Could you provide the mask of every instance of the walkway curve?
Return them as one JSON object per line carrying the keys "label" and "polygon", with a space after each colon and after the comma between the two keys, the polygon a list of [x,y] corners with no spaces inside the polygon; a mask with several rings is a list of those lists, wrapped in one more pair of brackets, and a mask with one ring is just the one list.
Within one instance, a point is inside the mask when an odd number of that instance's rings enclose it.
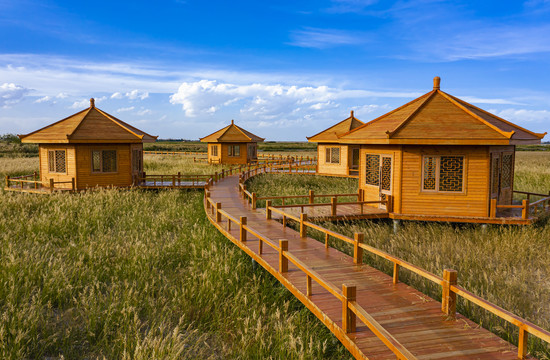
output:
{"label": "walkway curve", "polygon": [[[393,284],[391,277],[365,264],[355,265],[352,257],[332,248],[326,249],[323,243],[308,237],[301,238],[299,233],[274,220],[267,220],[265,212],[253,209],[239,194],[239,175],[230,175],[212,183],[205,192],[204,206],[210,222],[224,235],[276,278],[329,328],[356,359],[430,359],[517,359],[517,348],[458,313],[456,321],[447,319],[441,311],[441,304],[403,283]],[[333,294],[345,285],[356,285],[356,301],[380,328],[374,328],[375,332],[385,331],[391,339],[382,340],[358,319],[355,331],[344,332],[342,319],[345,313],[342,301]],[[326,288],[313,282],[309,296],[307,283],[312,281],[296,264],[306,267],[331,284]],[[288,272],[280,268],[280,240],[288,240],[288,254],[295,262],[288,262]],[[240,217],[246,217],[246,241],[242,236],[243,231],[239,225]]]}

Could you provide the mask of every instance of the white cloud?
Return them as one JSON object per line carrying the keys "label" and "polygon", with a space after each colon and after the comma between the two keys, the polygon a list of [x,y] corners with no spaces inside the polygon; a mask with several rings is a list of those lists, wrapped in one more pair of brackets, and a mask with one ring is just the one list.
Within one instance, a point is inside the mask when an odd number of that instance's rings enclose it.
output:
{"label": "white cloud", "polygon": [[109,97],[112,99],[121,99],[123,98],[123,94],[120,93],[120,92],[116,92],[114,93]]}
{"label": "white cloud", "polygon": [[61,92],[57,94],[56,97],[56,98],[60,99],[64,99],[68,97],[69,95],[63,92]]}
{"label": "white cloud", "polygon": [[519,109],[510,108],[499,111],[493,110],[488,111],[502,118],[518,124],[522,123],[531,122],[550,124],[550,110],[541,110]]}
{"label": "white cloud", "polygon": [[504,99],[495,98],[493,99],[484,98],[480,98],[468,96],[457,96],[461,99],[467,102],[471,103],[492,104],[516,105],[525,105],[515,101]]}
{"label": "white cloud", "polygon": [[[75,109],[82,109],[90,107],[90,99],[80,99],[82,100],[75,101],[70,107],[70,108]],[[96,105],[107,99],[106,95],[101,97],[97,98],[94,99]]]}
{"label": "white cloud", "polygon": [[15,104],[21,101],[22,99],[30,90],[22,86],[11,83],[3,83],[0,87],[0,107],[7,107],[11,105]]}
{"label": "white cloud", "polygon": [[339,46],[364,44],[367,40],[367,34],[355,33],[347,31],[332,29],[310,28],[306,28],[302,30],[295,30],[290,33],[291,40],[289,44],[293,46],[308,48],[324,49]]}
{"label": "white cloud", "polygon": [[135,109],[135,107],[133,106],[129,107],[121,108],[117,109],[117,111],[118,113],[123,112],[131,111]]}
{"label": "white cloud", "polygon": [[125,95],[128,99],[133,100],[140,98],[139,99],[143,100],[149,97],[149,93],[147,92],[141,92],[136,89],[126,93]]}
{"label": "white cloud", "polygon": [[49,96],[46,96],[42,97],[34,101],[34,103],[38,103],[49,102],[52,98]]}
{"label": "white cloud", "polygon": [[152,113],[153,112],[149,109],[143,109],[139,111],[138,110],[137,115],[142,116],[147,115],[151,115]]}

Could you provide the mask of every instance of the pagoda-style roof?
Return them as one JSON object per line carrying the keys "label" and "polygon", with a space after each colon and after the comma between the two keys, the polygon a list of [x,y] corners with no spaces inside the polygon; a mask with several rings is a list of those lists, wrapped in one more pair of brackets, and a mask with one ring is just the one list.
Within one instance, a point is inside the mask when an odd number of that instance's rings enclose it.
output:
{"label": "pagoda-style roof", "polygon": [[329,142],[338,141],[339,136],[340,136],[364,124],[363,122],[354,117],[354,113],[355,112],[351,111],[350,117],[340,122],[317,134],[307,138],[309,142]]}
{"label": "pagoda-style roof", "polygon": [[538,144],[547,133],[534,133],[455,97],[440,90],[440,78],[435,76],[433,90],[406,104],[344,134],[339,137],[340,143],[399,144],[471,145],[498,145],[521,144]]}
{"label": "pagoda-style roof", "polygon": [[209,142],[207,143],[216,142],[263,142],[265,138],[261,138],[242,128],[234,124],[234,120],[232,120],[230,125],[227,126],[207,136],[199,139],[202,142]]}
{"label": "pagoda-style roof", "polygon": [[90,107],[66,118],[26,135],[19,135],[23,143],[135,143],[154,142],[157,137],[148,134],[95,107],[95,102],[93,98],[90,101]]}

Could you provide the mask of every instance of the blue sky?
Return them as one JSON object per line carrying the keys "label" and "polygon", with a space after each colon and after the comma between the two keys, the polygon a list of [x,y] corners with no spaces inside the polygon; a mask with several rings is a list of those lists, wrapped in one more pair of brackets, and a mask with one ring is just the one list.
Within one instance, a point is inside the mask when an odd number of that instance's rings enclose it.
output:
{"label": "blue sky", "polygon": [[431,90],[433,76],[441,76],[441,89],[536,132],[550,131],[550,0],[502,1],[445,1],[427,0],[405,1],[350,0],[290,1],[199,1],[195,0],[121,1],[102,1],[0,0],[0,133],[27,133],[86,108],[93,96],[98,107],[152,134],[165,138],[198,139],[227,124],[231,120],[268,140],[302,140],[349,116],[350,109],[363,121],[371,120]]}

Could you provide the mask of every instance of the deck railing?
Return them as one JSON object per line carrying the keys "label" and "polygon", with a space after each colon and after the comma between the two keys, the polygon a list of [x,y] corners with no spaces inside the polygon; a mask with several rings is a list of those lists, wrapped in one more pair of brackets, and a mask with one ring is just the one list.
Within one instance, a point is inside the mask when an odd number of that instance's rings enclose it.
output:
{"label": "deck railing", "polygon": [[[317,230],[325,235],[325,248],[329,247],[329,237],[343,241],[353,246],[353,258],[355,264],[362,264],[363,250],[393,263],[393,283],[398,284],[400,269],[404,268],[442,287],[442,311],[450,320],[456,318],[457,295],[490,312],[502,319],[518,327],[519,331],[518,346],[518,359],[524,359],[527,355],[527,340],[529,334],[550,344],[550,332],[468,291],[457,284],[458,274],[456,270],[444,269],[443,278],[417,266],[364,243],[364,234],[355,232],[353,239],[308,221],[307,214],[302,212],[299,217],[280,209],[287,207],[266,205],[266,218],[271,220],[272,212],[280,213],[283,217],[283,224],[286,225],[286,218],[290,218],[299,224],[300,237],[307,237],[307,229],[309,228]],[[355,316],[359,317],[363,321],[369,321],[368,314],[357,307],[354,297],[356,289],[344,286],[342,296],[346,302],[343,309],[345,314],[342,329],[347,331],[355,328]],[[257,169],[240,175],[239,189],[244,197],[248,197],[254,207],[254,202],[257,198],[256,194],[246,190],[244,180],[259,173]],[[280,254],[280,262],[293,257],[288,251],[288,240],[280,240],[280,244],[277,250]],[[541,196],[545,198],[534,202],[535,206],[543,206],[547,209],[550,196],[543,194],[517,192],[530,196]],[[393,351],[387,342],[391,343],[384,333],[377,334],[384,328],[377,330],[366,324]],[[329,284],[325,288],[334,295],[338,297],[333,285]],[[308,294],[311,294],[311,275],[307,275],[307,282]],[[528,216],[531,205],[526,199],[527,205],[523,204]],[[400,355],[396,353],[398,359],[410,359],[404,354]],[[270,241],[258,237],[258,233],[254,231],[254,235],[260,239],[260,243]],[[221,222],[221,216],[216,215],[216,221]],[[217,202],[217,209],[221,211],[221,204]],[[316,282],[323,282],[321,278],[315,278]],[[243,230],[250,231],[249,227],[245,226]],[[297,206],[307,206],[315,204],[305,204]],[[348,294],[347,298],[343,295]]]}
{"label": "deck railing", "polygon": [[[35,191],[47,191],[52,192],[57,190],[76,191],[75,177],[70,180],[64,181],[56,181],[51,178],[45,182],[41,181],[38,174],[36,172],[32,174],[12,177],[5,175],[5,185],[7,190],[15,190],[24,192]],[[68,186],[60,186],[58,185],[68,184]]]}
{"label": "deck railing", "polygon": [[144,156],[145,155],[207,155],[207,152],[192,152],[172,151],[143,151]]}
{"label": "deck railing", "polygon": [[258,240],[258,254],[262,256],[264,244],[270,247],[274,250],[279,253],[279,260],[278,273],[283,274],[288,273],[288,265],[289,261],[293,264],[306,275],[306,297],[312,296],[312,281],[314,281],[335,296],[338,300],[342,302],[343,320],[341,330],[346,333],[355,333],[357,318],[362,322],[396,355],[397,359],[410,360],[414,360],[417,358],[412,354],[380,324],[362,307],[356,302],[356,286],[343,284],[341,291],[317,272],[298,259],[297,257],[288,250],[288,239],[280,239],[278,244],[274,244],[269,238],[247,224],[247,217],[241,217],[237,219],[227,212],[222,209],[222,203],[212,201],[209,192],[205,192],[205,197],[207,209],[220,227],[225,217],[226,221],[226,235],[231,236],[230,232],[233,223],[239,230],[239,238],[235,240],[241,243],[245,243],[248,239],[248,234],[255,236]]}
{"label": "deck railing", "polygon": [[194,186],[192,187],[203,186],[207,183],[209,179],[215,176],[211,174],[182,174],[179,172],[176,174],[168,174],[170,175],[160,174],[149,175],[144,173],[140,176],[136,177],[135,181],[139,185],[151,186],[156,187],[181,187],[183,182],[183,186]]}
{"label": "deck railing", "polygon": [[[490,206],[490,217],[493,218],[497,217],[498,209],[521,209],[521,218],[525,220],[529,219],[532,214],[535,217],[543,213],[550,212],[550,192],[547,194],[534,193],[522,191],[518,191],[514,190],[513,193],[516,194],[525,195],[527,199],[523,199],[521,204],[508,204],[510,205],[497,204],[497,199],[491,199]],[[531,197],[541,197],[543,198],[538,200],[531,203]]]}

